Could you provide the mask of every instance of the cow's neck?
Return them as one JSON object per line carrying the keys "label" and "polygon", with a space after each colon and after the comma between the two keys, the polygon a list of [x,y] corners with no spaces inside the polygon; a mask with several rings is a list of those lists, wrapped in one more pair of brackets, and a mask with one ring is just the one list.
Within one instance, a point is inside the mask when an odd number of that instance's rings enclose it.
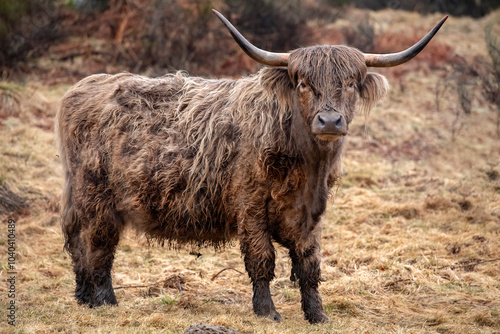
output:
{"label": "cow's neck", "polygon": [[318,222],[320,215],[325,211],[329,190],[328,183],[328,179],[334,168],[337,168],[342,152],[344,141],[343,137],[334,142],[321,142],[315,139],[308,129],[307,125],[302,123],[302,118],[293,120],[292,117],[292,134],[294,143],[296,148],[299,152],[307,177],[307,181],[304,189],[306,197],[311,200],[310,207],[310,213],[314,221]]}

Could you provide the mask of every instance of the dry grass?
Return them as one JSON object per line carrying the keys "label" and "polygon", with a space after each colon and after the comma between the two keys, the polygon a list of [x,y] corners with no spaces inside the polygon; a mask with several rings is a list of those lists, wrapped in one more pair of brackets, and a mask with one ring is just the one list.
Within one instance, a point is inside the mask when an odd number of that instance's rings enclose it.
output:
{"label": "dry grass", "polygon": [[[345,160],[346,175],[325,215],[322,247],[324,283],[320,287],[325,308],[332,321],[328,324],[311,326],[302,317],[298,287],[289,281],[290,263],[283,248],[278,250],[276,277],[271,286],[275,303],[284,318],[280,325],[257,317],[252,313],[251,300],[252,289],[236,244],[222,252],[192,249],[173,250],[149,246],[144,238],[128,230],[119,246],[114,267],[113,280],[120,306],[91,309],[78,306],[73,297],[74,281],[69,256],[62,251],[63,241],[58,222],[58,203],[63,182],[51,130],[57,102],[67,87],[46,88],[37,83],[21,86],[0,82],[0,151],[0,180],[14,192],[28,199],[30,211],[17,214],[18,322],[15,333],[93,332],[98,333],[181,333],[192,324],[202,322],[233,327],[244,333],[500,333],[500,145],[496,134],[494,109],[480,100],[475,100],[471,116],[461,118],[463,126],[453,142],[451,132],[455,116],[452,110],[458,103],[451,99],[437,114],[435,103],[435,85],[451,68],[445,64],[433,70],[426,62],[415,61],[401,70],[385,69],[392,87],[389,98],[371,113],[366,128],[360,115],[353,125]],[[466,57],[487,56],[484,40],[484,25],[499,18],[498,11],[481,20],[450,18],[434,42],[449,45],[453,52]],[[411,13],[384,11],[371,14],[378,35],[409,22],[420,32],[433,25],[439,14],[423,18]],[[0,309],[6,310],[6,284],[0,286]],[[2,316],[0,331],[11,330]],[[5,258],[2,254],[2,282],[6,276]],[[0,244],[5,250],[5,233],[2,229]]]}

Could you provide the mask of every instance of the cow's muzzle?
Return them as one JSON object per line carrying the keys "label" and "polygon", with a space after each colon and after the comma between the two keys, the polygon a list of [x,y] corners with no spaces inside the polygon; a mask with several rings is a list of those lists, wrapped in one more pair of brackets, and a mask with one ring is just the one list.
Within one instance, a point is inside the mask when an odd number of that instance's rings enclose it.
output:
{"label": "cow's muzzle", "polygon": [[321,112],[315,115],[312,125],[312,133],[322,140],[329,140],[329,141],[338,139],[338,138],[347,134],[347,123],[343,115],[335,111],[330,111],[326,112]]}

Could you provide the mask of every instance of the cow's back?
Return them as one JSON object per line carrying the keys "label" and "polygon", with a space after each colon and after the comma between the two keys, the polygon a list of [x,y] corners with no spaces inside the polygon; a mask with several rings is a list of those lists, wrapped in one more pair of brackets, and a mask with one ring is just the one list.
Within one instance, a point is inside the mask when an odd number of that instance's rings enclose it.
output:
{"label": "cow's back", "polygon": [[[189,81],[179,74],[156,79],[152,79],[130,74],[106,75],[92,75],[81,81],[68,91],[61,102],[56,129],[61,157],[66,170],[67,188],[76,212],[94,225],[98,213],[111,210],[152,237],[183,242],[223,242],[231,233],[231,219],[227,217],[222,196],[225,180],[230,178],[229,159],[233,156],[236,145],[231,117],[221,112],[203,114],[205,106],[203,89],[208,89],[206,82]],[[218,81],[206,81],[215,88]]]}

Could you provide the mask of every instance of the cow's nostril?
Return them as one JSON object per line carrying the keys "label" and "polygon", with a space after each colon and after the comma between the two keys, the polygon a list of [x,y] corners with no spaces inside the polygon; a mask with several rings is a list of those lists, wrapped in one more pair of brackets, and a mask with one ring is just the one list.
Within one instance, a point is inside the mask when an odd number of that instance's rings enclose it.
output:
{"label": "cow's nostril", "polygon": [[339,127],[337,128],[341,127],[343,122],[342,121],[342,116],[339,115],[335,122],[336,127]]}
{"label": "cow's nostril", "polygon": [[321,116],[323,115],[318,115],[318,122],[321,127],[324,127],[325,125],[325,121],[323,117]]}

